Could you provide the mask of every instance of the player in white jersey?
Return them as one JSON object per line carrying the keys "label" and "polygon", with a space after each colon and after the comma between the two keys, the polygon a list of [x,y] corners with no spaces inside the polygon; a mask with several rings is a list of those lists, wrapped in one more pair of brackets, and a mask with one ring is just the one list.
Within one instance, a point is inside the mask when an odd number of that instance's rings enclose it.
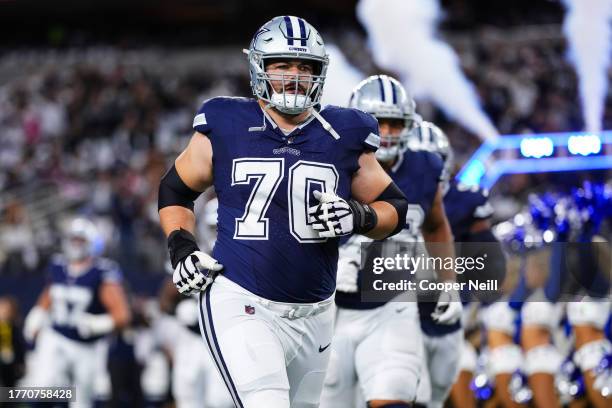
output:
{"label": "player in white jersey", "polygon": [[[111,261],[97,256],[95,247],[98,234],[94,224],[83,218],[76,218],[70,223],[62,243],[62,254],[55,256],[49,266],[48,283],[34,308],[29,312],[24,325],[24,337],[31,342],[36,341],[36,372],[29,374],[33,386],[58,386],[75,385],[78,399],[73,405],[79,407],[91,407],[95,397],[95,383],[101,372],[105,372],[107,350],[108,346],[105,336],[115,330],[121,329],[129,323],[130,313],[121,281],[121,275],[117,265]],[[40,331],[49,322],[50,328]]]}
{"label": "player in white jersey", "polygon": [[175,317],[161,316],[153,324],[156,339],[171,356],[172,364],[172,393],[175,399],[177,408],[227,408],[235,406],[221,378],[217,372],[212,359],[200,336],[197,299],[189,298],[180,301],[176,308]]}
{"label": "player in white jersey", "polygon": [[[369,407],[409,407],[416,397],[417,385],[422,378],[423,360],[421,334],[415,293],[398,295],[406,297],[399,301],[399,297],[389,302],[365,302],[361,300],[365,271],[359,269],[361,258],[360,245],[365,239],[353,237],[341,249],[338,270],[338,292],[335,299],[338,309],[331,359],[321,403],[321,408],[336,408],[353,405],[353,396],[357,385]],[[391,252],[399,249],[394,244],[422,242],[421,229],[427,241],[452,243],[452,237],[441,199],[442,195],[439,182],[442,171],[442,161],[432,152],[405,150],[407,136],[413,127],[416,117],[413,101],[398,81],[384,74],[368,78],[358,85],[351,97],[350,104],[374,115],[379,122],[382,142],[376,155],[381,164],[407,197],[409,206],[403,231],[391,239]],[[462,305],[453,301],[445,312],[436,314],[436,320],[447,323],[459,318]],[[446,279],[455,279],[452,273]]]}
{"label": "player in white jersey", "polygon": [[[254,36],[247,52],[253,92],[257,99],[217,97],[204,102],[194,119],[194,136],[160,183],[159,204],[161,225],[167,235],[175,283],[180,293],[199,293],[201,330],[204,339],[237,407],[316,407],[318,403],[328,359],[333,325],[333,296],[335,289],[339,237],[352,233],[364,234],[380,240],[398,232],[405,217],[407,204],[404,196],[377,162],[374,153],[379,144],[378,127],[374,118],[358,110],[329,106],[323,109],[319,106],[328,60],[323,41],[316,29],[302,19],[294,16],[279,16],[262,26]],[[193,200],[212,184],[218,197],[218,237],[211,257],[199,250],[194,233]]]}

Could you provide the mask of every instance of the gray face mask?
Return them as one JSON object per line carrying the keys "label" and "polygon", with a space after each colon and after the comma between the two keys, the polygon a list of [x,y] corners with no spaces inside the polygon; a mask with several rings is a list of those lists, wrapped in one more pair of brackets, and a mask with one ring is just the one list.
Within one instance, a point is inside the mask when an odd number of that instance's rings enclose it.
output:
{"label": "gray face mask", "polygon": [[69,261],[82,261],[90,256],[90,253],[87,242],[80,242],[77,240],[68,238],[63,241],[62,245],[62,249],[64,254]]}

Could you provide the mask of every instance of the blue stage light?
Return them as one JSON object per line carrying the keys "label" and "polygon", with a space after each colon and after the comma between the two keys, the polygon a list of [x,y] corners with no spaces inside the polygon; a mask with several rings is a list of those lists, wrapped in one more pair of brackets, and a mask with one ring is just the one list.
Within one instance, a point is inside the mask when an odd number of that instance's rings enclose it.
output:
{"label": "blue stage light", "polygon": [[[491,188],[503,174],[534,173],[540,173],[566,171],[612,169],[612,156],[599,154],[604,150],[604,145],[612,145],[612,131],[603,131],[597,134],[584,132],[507,135],[488,140],[481,145],[460,171],[456,178],[461,183],[474,186],[478,185],[484,188]],[[566,147],[571,156],[567,157],[553,156],[558,147]],[[501,151],[516,151],[515,159],[508,159],[506,154],[498,156],[493,153]]]}

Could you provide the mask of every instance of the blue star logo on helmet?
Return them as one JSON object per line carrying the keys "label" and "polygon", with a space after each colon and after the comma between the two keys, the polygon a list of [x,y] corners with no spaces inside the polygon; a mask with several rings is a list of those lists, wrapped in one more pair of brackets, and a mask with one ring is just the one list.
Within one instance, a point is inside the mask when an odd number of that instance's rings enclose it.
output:
{"label": "blue star logo on helmet", "polygon": [[[255,44],[260,36],[265,33],[270,32],[270,29],[266,27],[262,27],[254,35],[252,40],[253,44]],[[272,40],[271,36],[270,38],[266,38],[262,40],[265,42],[267,42]]]}

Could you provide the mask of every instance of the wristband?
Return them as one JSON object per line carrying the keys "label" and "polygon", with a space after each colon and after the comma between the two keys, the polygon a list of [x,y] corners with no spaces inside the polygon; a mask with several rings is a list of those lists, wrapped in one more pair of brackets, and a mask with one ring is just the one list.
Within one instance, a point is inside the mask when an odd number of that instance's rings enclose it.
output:
{"label": "wristband", "polygon": [[353,214],[353,232],[359,234],[363,234],[368,232],[374,228],[377,224],[378,219],[376,213],[369,205],[360,203],[356,201],[351,199],[348,203],[351,210]]}
{"label": "wristband", "polygon": [[171,233],[168,238],[168,246],[172,268],[175,269],[181,260],[182,260],[192,253],[200,250],[196,242],[194,235],[188,231],[182,228],[176,230]]}

